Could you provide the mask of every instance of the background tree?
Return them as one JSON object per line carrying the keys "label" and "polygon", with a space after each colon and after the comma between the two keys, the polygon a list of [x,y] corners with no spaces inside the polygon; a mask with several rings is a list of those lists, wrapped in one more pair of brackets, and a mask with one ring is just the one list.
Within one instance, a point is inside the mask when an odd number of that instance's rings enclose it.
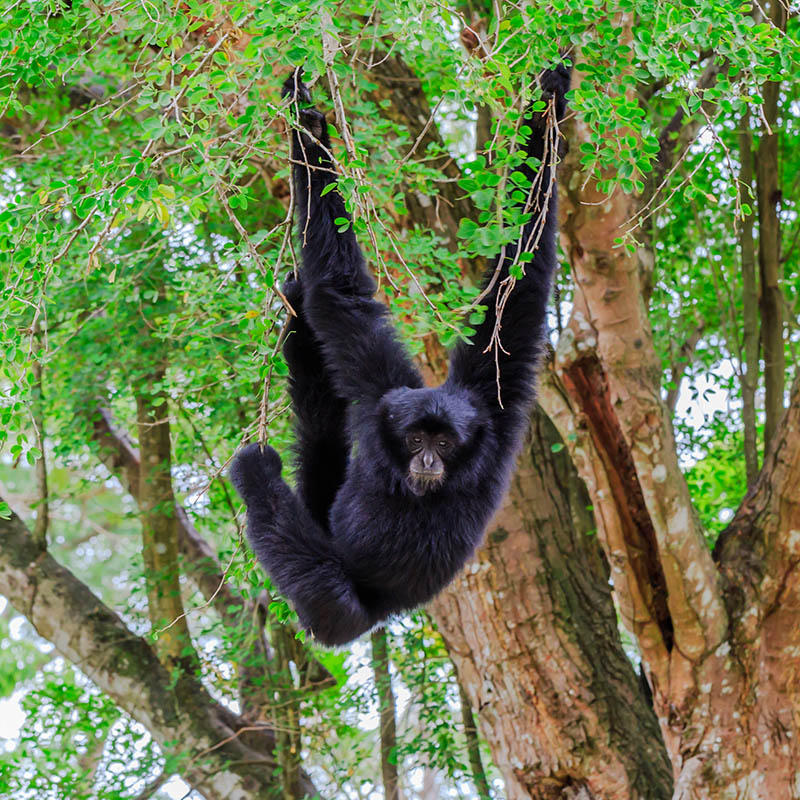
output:
{"label": "background tree", "polygon": [[[797,794],[800,507],[800,381],[798,375],[797,8],[785,4],[532,2],[526,5],[295,2],[261,7],[239,2],[9,3],[0,19],[0,270],[0,386],[0,572],[3,690],[27,715],[0,761],[0,781],[17,797],[181,797],[178,777],[205,798],[379,797],[382,774],[404,798],[490,795],[511,798],[776,798]],[[560,175],[563,264],[553,316],[553,346],[517,475],[476,559],[425,614],[397,621],[371,658],[366,640],[343,652],[323,652],[295,637],[291,611],[270,590],[242,539],[241,512],[223,472],[238,445],[258,437],[286,450],[290,441],[280,334],[287,314],[277,286],[295,263],[282,76],[303,63],[335,125],[339,182],[391,312],[428,375],[442,376],[444,346],[469,333],[477,274],[515,232],[513,142],[520,111],[536,94],[534,75],[566,53],[576,64]]]}

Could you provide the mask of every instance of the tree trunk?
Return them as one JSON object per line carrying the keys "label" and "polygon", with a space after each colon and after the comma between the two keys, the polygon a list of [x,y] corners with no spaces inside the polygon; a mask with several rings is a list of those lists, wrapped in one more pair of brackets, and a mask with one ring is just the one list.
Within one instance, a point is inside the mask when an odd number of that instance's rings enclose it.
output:
{"label": "tree trunk", "polygon": [[381,628],[371,633],[372,653],[372,662],[380,713],[380,737],[381,767],[385,800],[402,800],[398,772],[396,753],[397,738],[395,701],[391,683],[387,636],[385,628]]}
{"label": "tree trunk", "polygon": [[[760,137],[756,163],[756,172],[759,224],[759,248],[758,253],[761,288],[761,334],[764,356],[765,402],[765,420],[764,439],[765,447],[770,445],[784,408],[785,360],[783,337],[783,300],[780,284],[780,224],[777,211],[780,196],[778,154],[778,108],[780,81],[766,81],[763,90],[763,119],[765,127]],[[786,13],[781,0],[771,0],[769,16],[772,23],[782,32],[786,27]]]}
{"label": "tree trunk", "polygon": [[166,371],[162,365],[147,377],[136,395],[138,432],[141,452],[140,498],[143,550],[149,614],[158,652],[164,662],[192,669],[199,663],[191,641],[180,591],[175,503],[172,486],[169,406],[166,390]]}
{"label": "tree trunk", "polygon": [[672,774],[653,710],[648,706],[631,665],[621,647],[608,580],[608,570],[586,509],[590,503],[572,468],[555,429],[539,409],[533,415],[532,432],[506,500],[489,527],[487,543],[459,579],[433,603],[432,611],[473,707],[477,708],[482,730],[505,781],[507,800],[569,798],[582,788],[586,797],[655,800],[672,796]]}
{"label": "tree trunk", "polygon": [[[758,454],[755,397],[759,374],[758,354],[759,348],[758,323],[758,296],[755,249],[753,230],[754,226],[754,213],[743,214],[740,226],[740,243],[742,276],[743,332],[743,364],[741,368],[741,389],[743,406],[744,452],[748,488],[753,486],[758,474]],[[750,129],[750,113],[747,109],[742,116],[739,138],[740,158],[741,165],[739,178],[745,201],[751,209],[754,202],[753,175],[752,133]]]}
{"label": "tree trunk", "polygon": [[607,556],[623,622],[637,637],[654,695],[654,703],[675,775],[675,800],[716,800],[743,797],[752,800],[796,796],[798,693],[794,676],[778,666],[797,645],[799,600],[795,574],[800,546],[800,389],[796,388],[791,409],[778,433],[754,489],[721,539],[712,560],[679,466],[669,415],[660,397],[659,370],[646,311],[648,265],[653,262],[653,253],[616,249],[614,241],[628,220],[635,219],[641,200],[616,191],[609,197],[572,175],[579,169],[574,157],[590,133],[578,119],[572,132],[570,153],[562,170],[562,184],[570,187],[563,206],[562,236],[577,287],[572,316],[556,351],[554,390],[542,392],[542,400],[564,436],[592,498],[599,536]]}

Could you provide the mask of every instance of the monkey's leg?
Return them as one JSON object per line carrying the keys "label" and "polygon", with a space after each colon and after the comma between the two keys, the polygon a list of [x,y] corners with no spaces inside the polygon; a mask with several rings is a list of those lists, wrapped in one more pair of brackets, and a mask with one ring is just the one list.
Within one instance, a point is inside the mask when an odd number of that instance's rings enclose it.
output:
{"label": "monkey's leg", "polygon": [[371,628],[378,620],[377,616],[362,604],[352,580],[345,572],[331,545],[330,536],[312,519],[310,514],[280,477],[281,464],[279,456],[272,448],[251,444],[238,453],[231,468],[231,480],[248,507],[248,538],[259,560],[280,592],[287,597],[297,612],[302,626],[311,632],[320,643],[331,646],[345,644]]}
{"label": "monkey's leg", "polygon": [[283,351],[289,368],[289,388],[295,416],[297,483],[297,493],[315,521],[327,530],[329,509],[345,477],[351,443],[347,433],[347,403],[335,390],[324,362],[321,348],[306,319],[303,307],[303,289],[300,281],[289,279],[283,290],[299,316],[291,318]]}

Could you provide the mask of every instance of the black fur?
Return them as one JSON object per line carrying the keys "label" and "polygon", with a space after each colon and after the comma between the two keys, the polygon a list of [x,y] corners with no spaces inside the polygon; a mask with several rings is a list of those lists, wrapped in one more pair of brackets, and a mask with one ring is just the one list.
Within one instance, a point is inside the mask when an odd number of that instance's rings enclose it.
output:
{"label": "black fur", "polygon": [[[285,346],[297,427],[297,493],[281,479],[281,460],[272,448],[251,444],[237,454],[230,477],[248,507],[248,534],[254,550],[278,589],[292,602],[303,626],[325,645],[345,644],[393,614],[419,606],[440,592],[473,553],[506,488],[534,396],[535,370],[545,336],[546,307],[556,262],[556,188],[546,198],[551,168],[545,163],[531,193],[531,220],[522,229],[519,247],[527,249],[541,213],[545,220],[534,258],[509,296],[502,315],[502,350],[497,361],[487,349],[495,323],[495,301],[517,249],[509,248],[487,275],[487,284],[499,266],[498,277],[486,299],[488,311],[470,345],[459,344],[452,354],[449,379],[439,388],[427,388],[396,338],[384,306],[371,298],[375,289],[352,230],[338,234],[334,219],[349,216],[337,191],[320,194],[335,178],[324,115],[307,105],[311,96],[297,73],[284,84],[284,94],[294,99],[303,131],[293,131],[292,156],[303,264],[299,282],[290,281],[285,290],[297,312]],[[420,496],[410,490],[404,435],[411,428],[445,431],[457,444],[445,461],[445,480]],[[562,66],[545,73],[541,82],[544,99],[553,98],[558,118],[564,114],[570,71]],[[531,130],[525,151],[541,160],[545,154],[545,115],[530,113],[525,121]],[[503,406],[497,399],[498,368]],[[532,179],[536,173],[526,165],[521,168]]]}

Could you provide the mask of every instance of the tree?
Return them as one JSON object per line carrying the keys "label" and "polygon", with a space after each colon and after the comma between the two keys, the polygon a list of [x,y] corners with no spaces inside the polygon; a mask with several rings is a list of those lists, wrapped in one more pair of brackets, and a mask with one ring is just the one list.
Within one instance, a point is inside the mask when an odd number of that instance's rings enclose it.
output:
{"label": "tree", "polygon": [[[481,762],[490,753],[507,798],[788,797],[796,782],[798,696],[794,683],[800,480],[800,381],[794,367],[797,324],[797,19],[775,0],[763,10],[738,4],[534,3],[526,6],[369,4],[344,7],[302,0],[282,7],[239,4],[13,5],[0,23],[3,151],[0,198],[2,374],[0,592],[79,672],[54,664],[44,647],[12,651],[15,681],[51,698],[76,685],[75,712],[28,718],[61,731],[57,768],[19,745],[0,766],[10,782],[35,773],[39,792],[73,781],[72,797],[153,795],[171,774],[179,774],[205,797],[354,796],[382,773],[375,734],[351,720],[374,702],[353,685],[356,656],[320,652],[293,636],[290,609],[264,592],[263,579],[243,543],[239,513],[224,477],[225,463],[242,440],[267,437],[281,449],[290,443],[280,336],[286,311],[278,286],[295,262],[281,76],[303,62],[337,129],[338,180],[393,315],[429,375],[442,376],[443,346],[470,332],[477,274],[504,243],[515,238],[513,141],[521,108],[536,94],[531,76],[566,53],[577,63],[559,173],[563,266],[554,313],[554,354],[543,367],[539,402],[513,484],[475,560],[430,609],[439,634],[421,617],[401,623],[375,655],[386,728],[393,683],[399,689],[396,742],[385,741],[383,768],[409,798],[470,779],[486,794]],[[133,765],[124,780],[105,767],[116,746]],[[488,751],[470,733],[474,714]]]}

